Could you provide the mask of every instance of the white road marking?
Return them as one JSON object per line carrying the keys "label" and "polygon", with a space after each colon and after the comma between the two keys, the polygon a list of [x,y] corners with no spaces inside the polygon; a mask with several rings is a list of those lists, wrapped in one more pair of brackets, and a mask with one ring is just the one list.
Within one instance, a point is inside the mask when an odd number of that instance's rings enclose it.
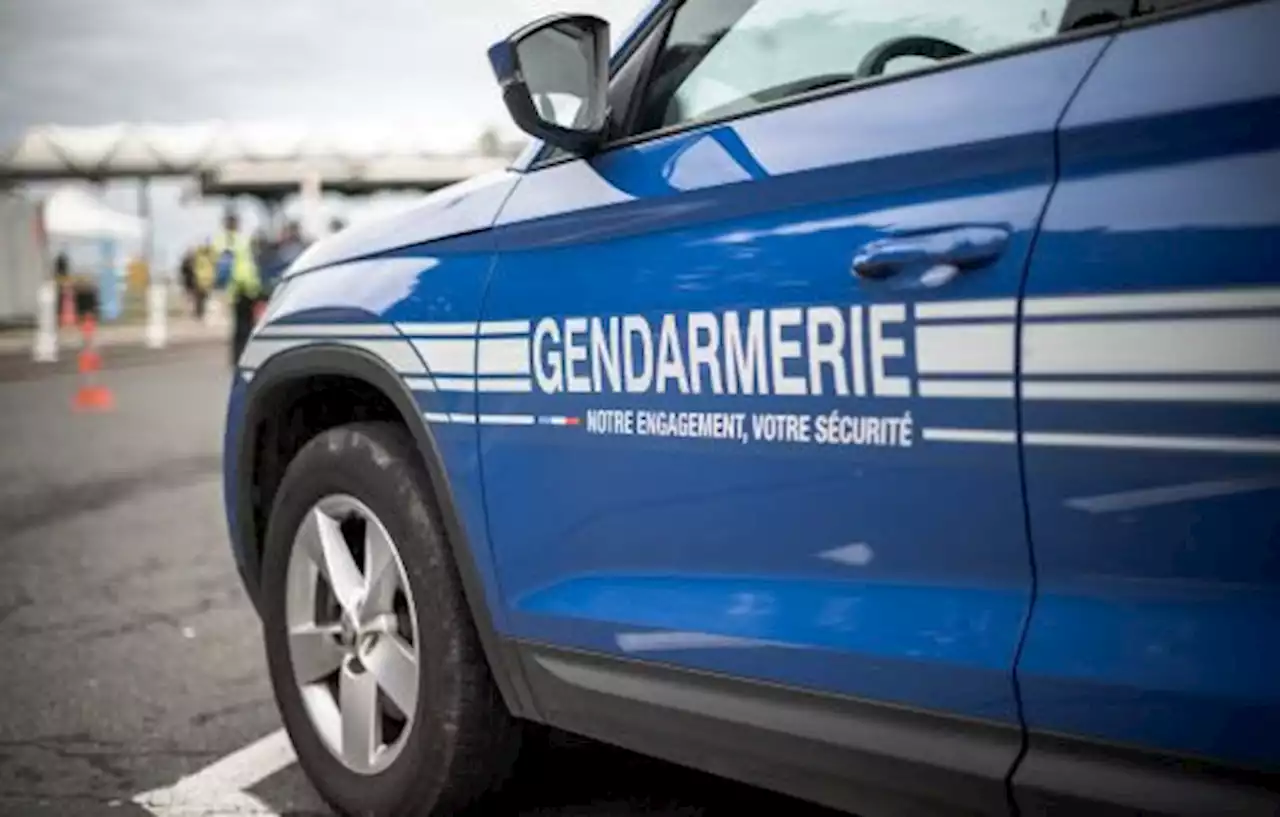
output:
{"label": "white road marking", "polygon": [[194,773],[181,779],[172,786],[156,789],[136,795],[132,801],[158,817],[214,817],[218,815],[236,815],[240,817],[279,817],[266,804],[244,790],[294,763],[296,756],[286,731],[280,729]]}

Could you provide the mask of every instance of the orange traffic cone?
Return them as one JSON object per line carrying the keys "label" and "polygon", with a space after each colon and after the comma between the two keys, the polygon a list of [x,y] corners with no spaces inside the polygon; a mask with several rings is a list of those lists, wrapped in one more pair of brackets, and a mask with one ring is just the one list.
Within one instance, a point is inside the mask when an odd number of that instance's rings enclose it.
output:
{"label": "orange traffic cone", "polygon": [[73,408],[78,411],[110,411],[114,406],[114,397],[109,388],[97,381],[97,374],[101,370],[102,360],[96,344],[96,323],[92,315],[86,315],[81,324],[82,345],[78,357],[78,368],[80,376],[80,385],[73,399]]}

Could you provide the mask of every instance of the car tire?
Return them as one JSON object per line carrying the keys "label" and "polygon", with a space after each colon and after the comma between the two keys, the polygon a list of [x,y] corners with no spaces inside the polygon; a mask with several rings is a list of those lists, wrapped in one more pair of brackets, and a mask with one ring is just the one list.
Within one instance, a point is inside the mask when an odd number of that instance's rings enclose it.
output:
{"label": "car tire", "polygon": [[[329,806],[346,815],[458,814],[489,801],[509,775],[519,751],[520,725],[508,712],[491,677],[469,612],[430,487],[413,439],[403,427],[388,423],[357,423],[327,430],[307,443],[288,466],[273,503],[266,534],[262,582],[264,638],[269,671],[279,710],[304,772]],[[384,768],[359,768],[341,757],[349,752],[334,746],[332,722],[316,718],[315,695],[329,688],[341,720],[346,709],[336,702],[367,700],[345,696],[347,678],[363,678],[374,664],[362,664],[350,641],[362,639],[363,633],[334,635],[344,656],[338,673],[327,680],[304,685],[294,671],[290,619],[300,607],[290,601],[291,561],[296,548],[313,552],[304,528],[328,497],[346,497],[373,514],[397,550],[409,611],[401,609],[400,645],[412,642],[417,652],[417,693],[396,738],[398,750]],[[380,712],[389,698],[379,686],[374,705],[375,734],[380,735],[397,725]],[[352,747],[365,740],[358,725],[356,739],[347,739],[347,721],[340,721],[340,743]],[[389,756],[391,746],[381,746],[375,738],[373,757]],[[301,566],[298,575],[325,576]],[[365,558],[357,553],[351,564]]]}

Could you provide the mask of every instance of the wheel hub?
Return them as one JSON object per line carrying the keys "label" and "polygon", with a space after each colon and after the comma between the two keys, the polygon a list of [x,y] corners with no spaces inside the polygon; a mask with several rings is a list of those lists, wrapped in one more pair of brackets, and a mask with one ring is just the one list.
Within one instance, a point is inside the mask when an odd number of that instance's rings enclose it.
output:
{"label": "wheel hub", "polygon": [[359,630],[358,625],[354,624],[350,619],[344,616],[341,621],[337,639],[340,646],[347,652],[354,650],[359,634]]}

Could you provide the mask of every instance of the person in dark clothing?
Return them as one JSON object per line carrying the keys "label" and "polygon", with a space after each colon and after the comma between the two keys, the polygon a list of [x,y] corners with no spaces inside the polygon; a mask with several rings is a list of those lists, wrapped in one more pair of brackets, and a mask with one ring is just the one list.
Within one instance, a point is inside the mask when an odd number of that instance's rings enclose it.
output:
{"label": "person in dark clothing", "polygon": [[180,267],[181,277],[183,288],[192,302],[193,314],[196,319],[203,319],[208,293],[197,279],[196,270],[196,255],[195,250],[188,250],[183,256]]}

